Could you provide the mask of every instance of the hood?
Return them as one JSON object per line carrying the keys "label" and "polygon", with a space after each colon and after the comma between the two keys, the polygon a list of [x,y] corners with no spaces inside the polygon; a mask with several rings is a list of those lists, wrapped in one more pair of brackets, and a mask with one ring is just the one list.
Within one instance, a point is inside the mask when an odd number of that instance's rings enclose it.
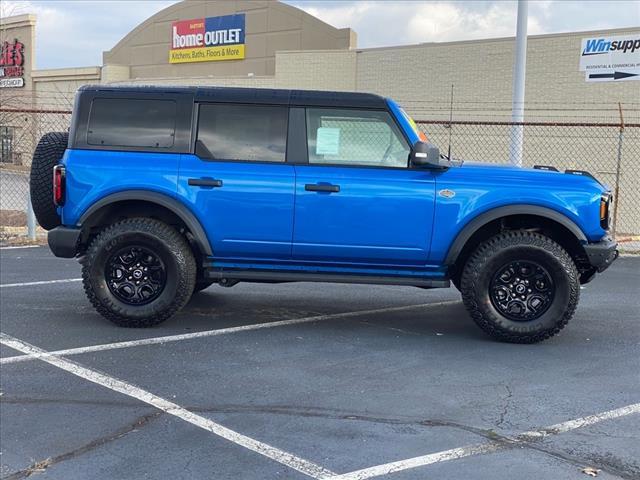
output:
{"label": "hood", "polygon": [[556,167],[550,167],[544,166],[536,168],[526,167],[520,167],[509,164],[502,164],[470,161],[454,162],[454,168],[460,168],[464,171],[465,175],[473,175],[474,170],[478,175],[486,178],[487,176],[507,182],[513,181],[527,183],[532,181],[554,185],[572,186],[590,189],[594,188],[599,191],[605,192],[610,190],[609,186],[601,182],[590,173],[586,171],[569,169],[564,171],[560,171],[552,170]]}

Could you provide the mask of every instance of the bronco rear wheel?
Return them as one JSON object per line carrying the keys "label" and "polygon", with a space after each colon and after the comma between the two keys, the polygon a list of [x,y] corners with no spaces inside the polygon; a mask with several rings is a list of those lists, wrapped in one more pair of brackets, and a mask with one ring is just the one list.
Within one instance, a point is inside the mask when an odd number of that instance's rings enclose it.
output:
{"label": "bronco rear wheel", "polygon": [[85,291],[89,299],[98,312],[107,319],[123,327],[147,327],[159,324],[173,315],[187,303],[194,289],[196,276],[196,263],[191,249],[186,239],[172,227],[160,221],[148,218],[131,218],[116,223],[107,228],[92,241],[82,262],[83,266],[82,274]]}
{"label": "bronco rear wheel", "polygon": [[546,339],[558,333],[567,323],[575,311],[579,297],[579,274],[573,261],[567,252],[553,240],[541,234],[525,231],[512,231],[499,234],[481,244],[470,257],[463,270],[460,285],[464,303],[472,318],[486,333],[501,341],[516,343],[535,343]]}
{"label": "bronco rear wheel", "polygon": [[53,201],[53,168],[62,158],[67,147],[68,139],[68,132],[49,132],[42,136],[34,152],[32,160],[30,176],[30,196],[34,212],[39,225],[46,230],[50,230],[60,225],[61,221]]}

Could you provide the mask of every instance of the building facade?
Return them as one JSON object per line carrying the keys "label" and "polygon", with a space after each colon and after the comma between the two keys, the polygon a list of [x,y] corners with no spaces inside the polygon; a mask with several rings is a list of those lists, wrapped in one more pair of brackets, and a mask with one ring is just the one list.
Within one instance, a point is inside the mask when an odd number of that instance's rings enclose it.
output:
{"label": "building facade", "polygon": [[[406,109],[418,119],[448,118],[452,84],[454,88],[454,113],[463,118],[502,119],[510,110],[514,38],[508,38],[357,49],[357,34],[349,28],[337,29],[294,7],[272,0],[184,0],[160,11],[129,32],[110,50],[103,53],[103,65],[44,70],[35,70],[35,16],[27,15],[4,19],[0,24],[0,39],[17,39],[24,47],[24,86],[10,91],[34,92],[40,105],[70,104],[68,100],[79,85],[89,83],[135,83],[216,85],[366,91],[393,97],[404,103]],[[617,117],[617,104],[638,105],[637,82],[586,82],[584,72],[577,67],[582,38],[618,35],[640,35],[640,29],[609,30],[530,36],[528,40],[526,94],[527,116],[530,120],[588,115],[586,105],[608,105],[611,110],[603,116]],[[210,38],[206,45],[207,33],[240,33],[241,38]],[[214,55],[233,48],[235,55]],[[0,95],[9,97],[8,88],[1,88]],[[630,109],[629,115],[638,118],[638,110]],[[182,46],[173,43],[185,40]],[[190,38],[197,44],[188,44]]]}

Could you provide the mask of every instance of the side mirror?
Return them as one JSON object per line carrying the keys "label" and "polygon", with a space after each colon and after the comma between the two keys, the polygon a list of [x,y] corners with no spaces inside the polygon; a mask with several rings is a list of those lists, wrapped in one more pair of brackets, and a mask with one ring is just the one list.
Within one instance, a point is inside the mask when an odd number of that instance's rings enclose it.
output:
{"label": "side mirror", "polygon": [[419,166],[423,166],[428,168],[441,169],[449,168],[450,165],[448,160],[441,159],[439,148],[435,144],[417,141],[411,151],[410,158],[412,165]]}

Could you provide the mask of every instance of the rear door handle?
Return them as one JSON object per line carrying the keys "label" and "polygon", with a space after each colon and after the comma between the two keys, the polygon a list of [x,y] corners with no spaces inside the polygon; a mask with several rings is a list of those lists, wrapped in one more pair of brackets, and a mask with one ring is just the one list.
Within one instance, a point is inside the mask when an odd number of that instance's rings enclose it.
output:
{"label": "rear door handle", "polygon": [[308,191],[335,193],[340,192],[340,185],[324,184],[305,184],[305,190]]}
{"label": "rear door handle", "polygon": [[223,184],[222,180],[209,178],[189,178],[188,181],[188,185],[191,186],[207,187],[211,188],[216,187],[222,187]]}

